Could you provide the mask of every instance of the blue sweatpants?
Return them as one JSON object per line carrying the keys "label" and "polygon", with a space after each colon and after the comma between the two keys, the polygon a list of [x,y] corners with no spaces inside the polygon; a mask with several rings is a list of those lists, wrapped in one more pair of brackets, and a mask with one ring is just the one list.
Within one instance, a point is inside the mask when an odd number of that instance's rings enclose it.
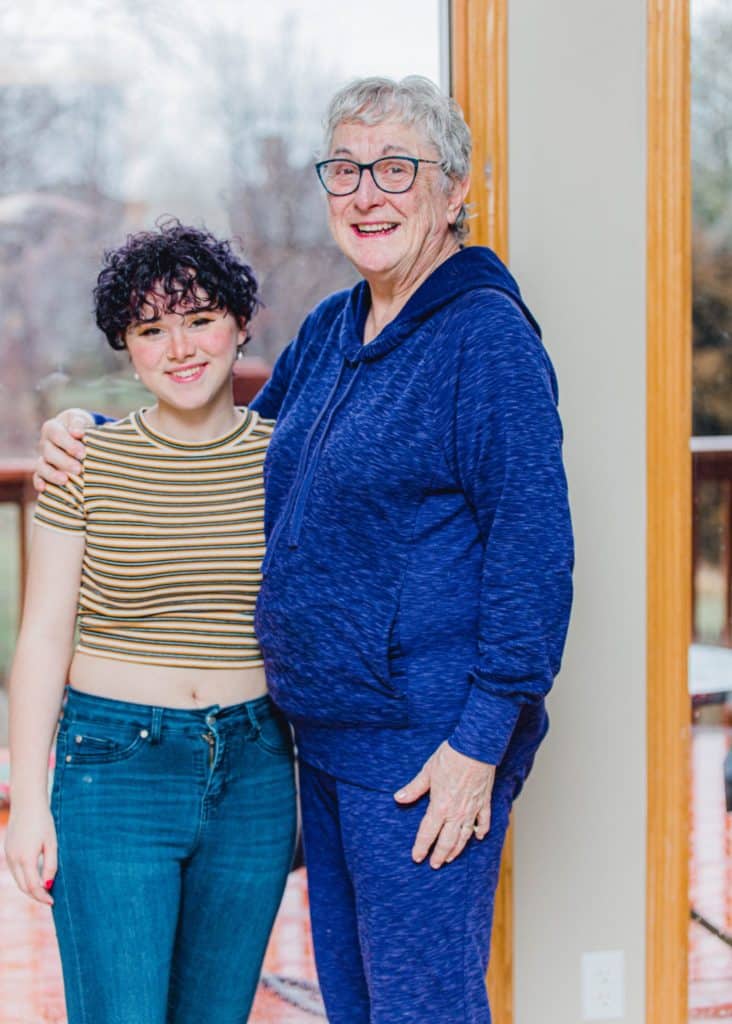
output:
{"label": "blue sweatpants", "polygon": [[411,860],[411,848],[427,803],[427,797],[408,807],[397,805],[391,793],[366,789],[335,778],[301,761],[300,778],[303,829],[316,963],[329,1024],[491,1024],[485,984],[495,888],[515,783],[499,778],[493,791],[491,830],[483,841],[472,838],[458,859],[436,870],[426,861],[418,865]]}

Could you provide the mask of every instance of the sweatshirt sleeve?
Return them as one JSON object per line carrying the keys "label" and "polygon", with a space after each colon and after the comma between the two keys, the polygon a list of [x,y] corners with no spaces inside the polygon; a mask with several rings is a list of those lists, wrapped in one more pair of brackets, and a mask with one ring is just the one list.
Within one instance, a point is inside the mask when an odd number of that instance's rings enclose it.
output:
{"label": "sweatshirt sleeve", "polygon": [[495,297],[478,323],[473,315],[463,329],[454,403],[451,459],[484,545],[477,658],[471,672],[469,697],[449,742],[457,751],[491,764],[500,764],[523,706],[540,701],[548,692],[560,666],[572,599],[573,546],[566,480],[562,462],[562,429],[558,414],[556,377],[540,340],[517,308],[506,298]]}

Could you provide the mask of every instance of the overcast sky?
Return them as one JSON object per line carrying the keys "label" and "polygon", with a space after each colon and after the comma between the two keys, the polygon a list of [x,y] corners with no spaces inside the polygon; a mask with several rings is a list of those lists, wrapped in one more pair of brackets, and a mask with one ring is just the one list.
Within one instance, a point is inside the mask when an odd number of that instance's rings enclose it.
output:
{"label": "overcast sky", "polygon": [[692,20],[700,15],[704,14],[711,9],[723,9],[732,10],[732,0],[691,0],[690,8]]}
{"label": "overcast sky", "polygon": [[109,192],[187,216],[204,217],[216,230],[222,212],[221,197],[229,185],[225,105],[233,122],[251,133],[251,142],[272,130],[286,136],[297,159],[308,159],[317,145],[323,104],[335,86],[356,75],[421,73],[446,86],[446,0],[370,0],[353,4],[340,0],[204,0],[23,0],[0,0],[0,81],[50,83],[107,82],[124,97],[112,128],[123,157],[104,187]]}
{"label": "overcast sky", "polygon": [[[305,3],[291,0],[209,0],[202,4],[195,0],[63,0],[1,0],[0,11],[1,46],[4,66],[20,77],[34,77],[55,68],[67,74],[85,75],[76,58],[81,48],[92,42],[97,54],[103,53],[114,68],[121,53],[129,60],[129,71],[135,68],[135,52],[128,50],[130,40],[145,30],[145,25],[166,26],[175,38],[177,25],[185,24],[190,42],[196,29],[213,28],[236,29],[264,51],[277,42],[284,19],[294,18],[304,51],[318,61],[320,68],[346,77],[371,73],[399,75],[412,71],[438,80],[441,76],[439,31],[446,16],[447,0],[370,0],[353,4],[342,0],[309,0]],[[184,45],[180,56],[186,57]]]}

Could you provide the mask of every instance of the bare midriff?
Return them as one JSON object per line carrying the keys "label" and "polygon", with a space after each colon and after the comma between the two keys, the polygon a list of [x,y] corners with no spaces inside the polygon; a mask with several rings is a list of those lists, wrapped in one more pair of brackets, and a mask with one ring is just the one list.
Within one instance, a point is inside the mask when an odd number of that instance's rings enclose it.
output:
{"label": "bare midriff", "polygon": [[207,669],[160,666],[93,656],[76,651],[69,670],[69,684],[75,689],[92,695],[110,699],[160,707],[191,709],[205,708],[216,704],[222,707],[233,705],[260,697],[267,692],[264,667]]}

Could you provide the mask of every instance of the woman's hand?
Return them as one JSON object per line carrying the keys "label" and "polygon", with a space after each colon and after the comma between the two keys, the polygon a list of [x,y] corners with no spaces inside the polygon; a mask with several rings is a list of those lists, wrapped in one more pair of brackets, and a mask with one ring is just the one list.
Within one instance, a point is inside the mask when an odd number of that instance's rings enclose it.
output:
{"label": "woman's hand", "polygon": [[423,861],[431,849],[430,864],[435,869],[457,858],[473,834],[479,839],[484,838],[490,828],[491,797],[496,767],[474,759],[455,751],[445,740],[438,748],[411,782],[394,795],[397,801],[404,804],[413,802],[426,793],[430,794],[429,805],[420,825],[412,851],[413,860],[418,863]]}
{"label": "woman's hand", "polygon": [[[48,905],[54,905],[50,893],[57,868],[57,841],[54,821],[47,803],[39,803],[17,810],[12,808],[5,841],[5,854],[10,871],[16,883],[22,892],[41,903]],[[39,862],[42,858],[42,872],[39,868]]]}
{"label": "woman's hand", "polygon": [[80,460],[84,458],[85,450],[80,440],[86,430],[94,425],[94,418],[90,413],[82,409],[69,409],[62,412],[52,419],[45,421],[42,427],[39,448],[39,457],[36,463],[33,484],[37,491],[43,491],[46,481],[62,485],[66,482],[70,474],[78,474],[81,470]]}

